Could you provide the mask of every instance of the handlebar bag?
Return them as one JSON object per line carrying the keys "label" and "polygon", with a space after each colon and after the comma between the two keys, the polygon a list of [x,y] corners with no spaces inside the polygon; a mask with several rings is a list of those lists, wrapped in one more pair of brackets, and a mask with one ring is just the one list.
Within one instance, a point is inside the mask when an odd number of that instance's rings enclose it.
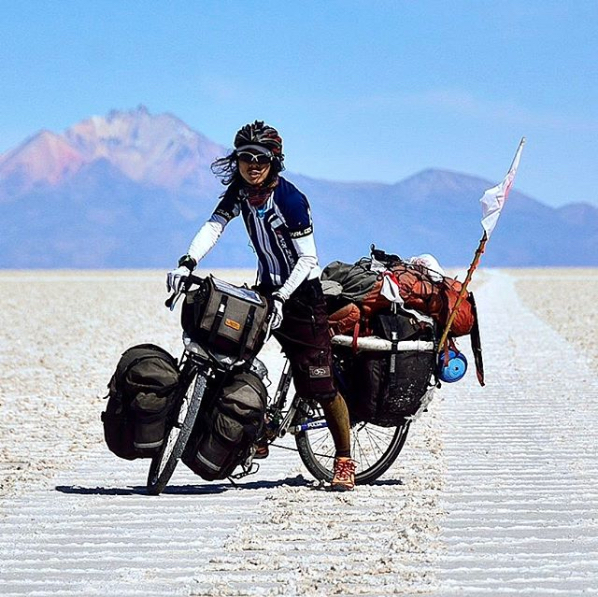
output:
{"label": "handlebar bag", "polygon": [[119,457],[129,460],[152,457],[158,451],[164,440],[166,421],[179,381],[179,372],[176,359],[165,350],[153,344],[141,344],[128,349],[122,354],[115,371],[108,385],[108,403],[101,417],[103,423],[105,440],[109,449]]}
{"label": "handlebar bag", "polygon": [[267,398],[267,391],[261,379],[252,372],[244,371],[233,375],[223,387],[209,412],[199,418],[182,458],[183,462],[197,474],[209,481],[227,478],[242,461],[247,457],[249,449],[258,438],[263,430]]}
{"label": "handlebar bag", "polygon": [[245,286],[239,287],[209,275],[198,288],[187,293],[181,312],[182,327],[192,340],[215,352],[247,360],[256,355],[263,345],[267,331],[268,305],[264,297]]}

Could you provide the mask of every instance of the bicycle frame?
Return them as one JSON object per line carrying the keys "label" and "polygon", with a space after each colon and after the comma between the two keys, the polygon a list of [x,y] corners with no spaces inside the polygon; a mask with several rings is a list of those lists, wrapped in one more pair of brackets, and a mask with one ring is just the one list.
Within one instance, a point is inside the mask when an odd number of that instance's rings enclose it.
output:
{"label": "bicycle frame", "polygon": [[[299,407],[301,400],[297,394],[285,412],[287,398],[292,378],[291,370],[289,362],[287,358],[273,399],[267,410],[267,416],[271,422],[274,422],[274,428],[270,427],[269,430],[274,437],[284,437],[289,430]],[[276,426],[276,421],[280,422]],[[292,431],[296,431],[293,427]]]}
{"label": "bicycle frame", "polygon": [[[248,449],[244,461],[239,464],[243,471],[228,477],[231,481],[257,472],[259,466],[254,460],[257,447],[265,443],[270,444],[289,433],[293,435],[301,460],[311,474],[320,481],[333,479],[331,463],[334,459],[334,446],[328,449],[332,439],[327,430],[328,425],[319,405],[296,394],[290,401],[288,395],[292,379],[290,363],[286,357],[273,396],[268,393],[264,434]],[[229,371],[236,367],[247,366],[263,379],[268,377],[265,365],[257,358],[247,361],[214,353],[184,336],[185,351],[179,362],[184,388],[179,397],[178,409],[188,410],[194,418],[178,416],[171,423],[174,435],[181,431],[182,438],[169,456],[169,462],[162,466],[163,453],[153,459],[148,480],[148,492],[155,495],[164,489],[183,451],[196,417],[200,411],[206,411],[219,394],[220,383],[224,384]],[[411,420],[416,416],[410,416],[388,426],[376,427],[379,423],[365,422],[361,419],[352,420],[352,454],[359,452],[363,467],[356,477],[357,483],[367,483],[376,479],[392,465],[403,447]],[[356,338],[337,335],[332,338],[334,361],[333,373],[340,391],[345,397],[352,396],[352,383],[351,367],[346,366],[344,352],[351,348],[356,352],[366,351],[387,352],[390,356],[391,370],[395,367],[396,355],[402,351],[434,353],[435,341],[399,341],[395,333],[390,340],[374,337]],[[172,308],[174,303],[187,288],[186,287],[170,297],[166,305]],[[427,401],[419,404],[421,410]],[[292,450],[290,446],[277,446]],[[183,430],[188,434],[183,439]]]}

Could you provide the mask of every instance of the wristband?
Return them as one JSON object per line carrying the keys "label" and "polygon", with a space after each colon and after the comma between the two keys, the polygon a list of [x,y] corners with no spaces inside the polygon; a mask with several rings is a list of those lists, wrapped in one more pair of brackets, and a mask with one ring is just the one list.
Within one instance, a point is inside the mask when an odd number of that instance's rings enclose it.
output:
{"label": "wristband", "polygon": [[197,265],[197,261],[189,255],[187,254],[179,258],[178,265],[180,267],[185,267],[189,269],[192,272]]}

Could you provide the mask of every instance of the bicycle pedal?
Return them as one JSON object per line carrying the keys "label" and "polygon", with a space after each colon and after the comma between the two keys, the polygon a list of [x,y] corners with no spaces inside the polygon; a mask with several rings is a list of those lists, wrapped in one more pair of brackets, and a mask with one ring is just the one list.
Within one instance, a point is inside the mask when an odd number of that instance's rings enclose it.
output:
{"label": "bicycle pedal", "polygon": [[233,475],[231,475],[227,478],[231,481],[241,479],[247,476],[254,474],[258,472],[260,468],[259,464],[251,462],[250,465],[242,464],[243,471]]}

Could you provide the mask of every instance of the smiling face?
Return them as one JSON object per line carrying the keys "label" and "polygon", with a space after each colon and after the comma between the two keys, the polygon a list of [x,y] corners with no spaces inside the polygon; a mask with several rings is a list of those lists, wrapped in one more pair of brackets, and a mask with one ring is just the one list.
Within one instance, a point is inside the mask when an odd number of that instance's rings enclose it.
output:
{"label": "smiling face", "polygon": [[251,156],[244,151],[238,158],[238,169],[241,176],[247,183],[254,186],[258,186],[264,183],[268,177],[271,167],[270,160],[265,163],[260,163],[262,160],[251,159]]}

